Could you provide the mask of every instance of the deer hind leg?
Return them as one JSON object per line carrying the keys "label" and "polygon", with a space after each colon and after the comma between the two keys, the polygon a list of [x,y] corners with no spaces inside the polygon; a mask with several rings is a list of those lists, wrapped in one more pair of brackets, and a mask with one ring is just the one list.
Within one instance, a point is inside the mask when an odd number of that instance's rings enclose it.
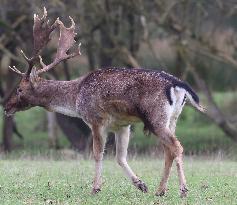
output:
{"label": "deer hind leg", "polygon": [[[176,163],[178,176],[179,178],[180,193],[181,197],[185,197],[187,194],[186,181],[184,173],[183,164],[183,148],[182,146],[175,136],[168,128],[163,128],[165,129],[160,129],[155,132],[158,134],[159,134],[162,144],[164,144],[167,148],[174,159]],[[157,195],[160,195],[159,192],[162,188],[161,186],[160,189],[158,189]],[[170,166],[169,162],[167,166],[167,167]],[[161,185],[163,184],[161,180]],[[169,170],[168,167],[167,170]],[[165,175],[164,178],[166,178]]]}
{"label": "deer hind leg", "polygon": [[171,116],[171,117],[169,125],[169,128],[172,134],[175,134],[176,125],[178,116],[176,115],[175,115]]}
{"label": "deer hind leg", "polygon": [[118,163],[122,168],[125,173],[131,180],[135,187],[136,187],[143,192],[147,192],[148,190],[148,189],[144,182],[139,179],[134,173],[130,167],[127,162],[127,150],[129,142],[130,128],[130,124],[129,126],[121,128],[118,132],[115,133],[116,139],[116,159]]}
{"label": "deer hind leg", "polygon": [[185,104],[181,105],[181,102],[178,101],[175,106],[175,108],[172,114],[171,115],[169,123],[169,128],[172,134],[174,135],[175,133],[176,126],[177,120],[179,116],[182,111],[184,105]]}
{"label": "deer hind leg", "polygon": [[95,162],[95,175],[94,179],[93,184],[92,194],[95,194],[101,191],[102,179],[101,180],[102,166],[102,162],[104,149],[105,145],[106,137],[106,132],[105,134],[103,128],[96,126],[92,126],[93,144],[93,151]]}
{"label": "deer hind leg", "polygon": [[160,183],[159,187],[156,193],[157,196],[161,196],[165,195],[165,194],[167,190],[167,185],[171,169],[174,158],[169,148],[165,145],[163,145],[164,151],[165,164],[163,174],[162,179]]}

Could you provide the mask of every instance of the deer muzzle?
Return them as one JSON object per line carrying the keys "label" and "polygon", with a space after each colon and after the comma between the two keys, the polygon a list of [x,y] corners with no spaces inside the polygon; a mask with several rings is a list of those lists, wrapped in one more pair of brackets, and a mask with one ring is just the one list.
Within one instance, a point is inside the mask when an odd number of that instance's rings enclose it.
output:
{"label": "deer muzzle", "polygon": [[17,110],[14,108],[9,109],[5,108],[4,109],[4,114],[9,117],[13,115],[14,115]]}

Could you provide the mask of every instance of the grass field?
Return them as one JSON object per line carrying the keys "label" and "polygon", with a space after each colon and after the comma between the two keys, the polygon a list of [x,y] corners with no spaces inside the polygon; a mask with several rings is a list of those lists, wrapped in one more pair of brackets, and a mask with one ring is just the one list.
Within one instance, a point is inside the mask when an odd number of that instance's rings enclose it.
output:
{"label": "grass field", "polygon": [[146,183],[149,189],[149,193],[145,194],[135,189],[125,177],[122,171],[114,161],[108,159],[104,161],[103,184],[103,190],[97,195],[93,197],[90,193],[92,184],[93,172],[93,161],[87,160],[70,161],[36,160],[4,160],[0,161],[0,204],[104,204],[170,204],[217,204],[224,205],[237,204],[237,162],[214,160],[197,159],[189,158],[185,159],[185,168],[189,191],[189,196],[185,199],[180,199],[178,191],[178,182],[175,167],[173,167],[171,177],[169,183],[169,191],[167,196],[161,198],[154,195],[161,176],[162,168],[163,163],[161,159],[152,159],[146,158],[142,159],[130,160],[131,166],[135,171]]}

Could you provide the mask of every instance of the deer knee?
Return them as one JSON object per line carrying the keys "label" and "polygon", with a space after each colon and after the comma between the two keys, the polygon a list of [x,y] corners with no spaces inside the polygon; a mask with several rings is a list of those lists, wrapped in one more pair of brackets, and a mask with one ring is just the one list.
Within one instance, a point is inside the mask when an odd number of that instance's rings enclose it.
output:
{"label": "deer knee", "polygon": [[175,143],[173,143],[170,147],[170,149],[174,158],[178,158],[182,157],[183,152],[183,148],[181,144],[179,143],[181,142],[176,142],[176,141],[175,139]]}
{"label": "deer knee", "polygon": [[103,148],[99,146],[94,146],[93,149],[93,154],[95,161],[101,161],[103,158]]}
{"label": "deer knee", "polygon": [[127,160],[118,156],[116,156],[116,160],[119,166],[123,167],[125,165],[126,161]]}
{"label": "deer knee", "polygon": [[179,141],[175,138],[175,147],[176,155],[178,156],[182,156],[184,150],[183,147]]}
{"label": "deer knee", "polygon": [[95,162],[102,161],[103,157],[103,152],[99,153],[94,153],[94,160],[97,161]]}
{"label": "deer knee", "polygon": [[159,135],[162,142],[170,151],[172,155],[172,156],[176,158],[177,157],[182,156],[183,152],[183,148],[181,144],[178,140],[169,130],[165,129],[163,130],[161,130]]}

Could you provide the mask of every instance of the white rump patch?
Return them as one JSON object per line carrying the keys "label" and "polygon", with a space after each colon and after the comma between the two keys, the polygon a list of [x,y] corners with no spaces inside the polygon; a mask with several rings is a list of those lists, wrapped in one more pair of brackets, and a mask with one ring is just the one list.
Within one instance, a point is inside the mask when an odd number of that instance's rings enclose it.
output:
{"label": "white rump patch", "polygon": [[172,114],[174,111],[175,106],[176,102],[176,96],[174,90],[174,89],[172,86],[170,89],[170,96],[172,101],[172,105],[169,105],[171,104],[167,101],[166,105],[167,121],[166,127],[168,128],[170,123],[170,121]]}
{"label": "white rump patch", "polygon": [[179,87],[175,87],[175,94],[177,101],[176,102],[176,106],[179,106],[180,105],[181,107],[185,94],[188,92],[184,89]]}
{"label": "white rump patch", "polygon": [[[171,106],[167,100],[166,112],[168,117],[168,119],[166,127],[172,129],[170,130],[174,130],[176,125],[176,121],[180,114],[185,103],[184,104],[183,102],[186,92],[186,90],[182,88],[178,87],[172,88],[174,87],[171,87],[170,94],[171,99],[173,103]],[[182,104],[183,103],[183,106]]]}

